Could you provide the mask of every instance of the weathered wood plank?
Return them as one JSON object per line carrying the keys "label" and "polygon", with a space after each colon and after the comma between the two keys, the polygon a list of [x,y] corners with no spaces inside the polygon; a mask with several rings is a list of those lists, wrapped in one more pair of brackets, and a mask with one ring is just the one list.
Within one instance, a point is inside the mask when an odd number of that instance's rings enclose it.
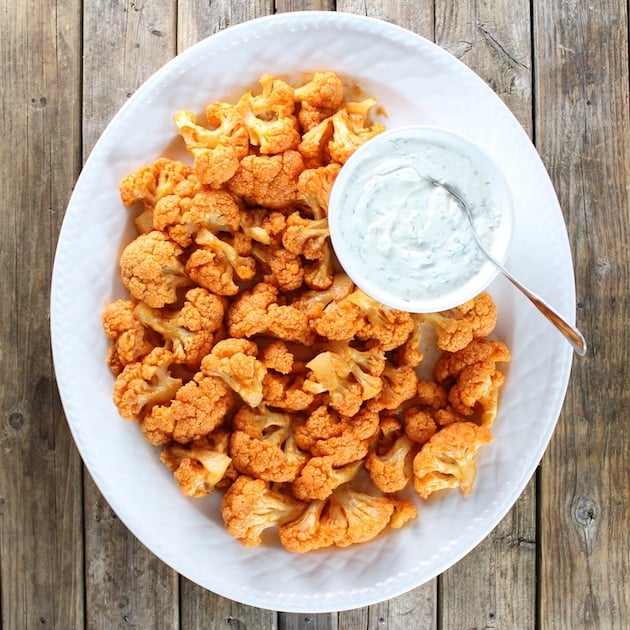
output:
{"label": "weathered wood plank", "polygon": [[[448,628],[481,627],[534,628],[536,616],[536,487],[533,479],[510,513],[478,547],[441,577],[440,606],[442,623]],[[464,62],[483,78],[503,100],[531,136],[532,132],[531,24],[528,1],[494,0],[481,2],[436,2],[436,42]]]}
{"label": "weathered wood plank", "polygon": [[[105,126],[124,102],[149,75],[175,54],[176,3],[172,0],[153,2],[127,1],[84,3],[83,155],[85,159]],[[85,492],[86,572],[86,623],[89,628],[142,627],[174,628],[179,626],[178,593],[178,575],[160,561],[136,539],[116,517],[86,473]]]}
{"label": "weathered wood plank", "polygon": [[578,317],[592,348],[588,357],[575,362],[565,408],[541,468],[540,628],[626,628],[630,617],[630,592],[626,581],[630,566],[630,466],[628,360],[630,336],[627,314],[630,310],[630,260],[627,253],[630,246],[630,154],[627,147],[630,136],[628,81],[628,5],[620,0],[604,0],[598,3],[551,3],[534,1],[537,145],[558,192],[570,233],[577,281]]}
{"label": "weathered wood plank", "polygon": [[0,406],[2,417],[0,428],[0,563],[1,604],[0,627],[12,628],[54,626],[81,627],[83,618],[83,581],[81,465],[62,412],[56,391],[51,357],[48,314],[50,274],[57,234],[75,177],[80,165],[80,116],[79,107],[80,71],[79,2],[53,2],[5,3],[0,14],[0,47],[2,63],[0,175],[4,187],[0,203],[1,264],[0,291],[3,301],[0,318]]}

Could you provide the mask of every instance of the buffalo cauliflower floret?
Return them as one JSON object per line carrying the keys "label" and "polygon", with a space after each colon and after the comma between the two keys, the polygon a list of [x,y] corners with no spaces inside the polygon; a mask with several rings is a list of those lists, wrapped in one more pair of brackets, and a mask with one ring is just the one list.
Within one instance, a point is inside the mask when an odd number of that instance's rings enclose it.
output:
{"label": "buffalo cauliflower floret", "polygon": [[187,447],[177,444],[170,444],[163,448],[160,454],[160,460],[172,471],[181,491],[184,495],[196,498],[202,497],[212,493],[225,477],[231,464],[231,459],[222,448],[218,448],[214,440],[205,438],[193,442]]}
{"label": "buffalo cauliflower floret", "polygon": [[237,294],[239,290],[236,280],[244,281],[251,280],[256,272],[256,263],[252,257],[239,255],[234,247],[205,228],[196,233],[195,241],[198,246],[190,255],[185,266],[185,270],[189,277],[201,286],[220,295],[228,296]]}
{"label": "buffalo cauliflower floret", "polygon": [[301,141],[297,148],[298,151],[302,157],[306,168],[319,168],[332,163],[332,159],[330,155],[329,144],[333,134],[332,118],[326,118],[323,121],[311,128],[302,135]]}
{"label": "buffalo cauliflower floret", "polygon": [[239,169],[227,183],[228,188],[235,194],[243,198],[247,204],[254,206],[262,206],[269,209],[282,209],[295,205],[297,201],[297,184],[299,176],[305,167],[300,153],[294,150],[288,150],[281,154],[269,156],[251,154],[241,160]]}
{"label": "buffalo cauliflower floret", "polygon": [[249,149],[249,137],[241,116],[235,107],[225,104],[214,103],[206,109],[206,116],[210,124],[216,126],[215,130],[198,125],[195,113],[185,110],[176,112],[172,119],[192,156],[194,172],[202,183],[214,187],[218,187],[229,179],[237,172],[241,158],[245,157]]}
{"label": "buffalo cauliflower floret", "polygon": [[163,339],[167,348],[172,351],[177,361],[193,366],[198,366],[201,360],[211,349],[215,334],[222,324],[226,304],[224,299],[202,288],[194,288],[187,290],[182,308],[176,312],[165,309],[155,309],[142,302],[137,305],[134,312],[136,319],[143,325],[158,333]]}
{"label": "buffalo cauliflower floret", "polygon": [[459,422],[448,425],[436,433],[421,449],[413,460],[414,487],[421,498],[426,499],[433,493],[442,489],[459,487],[464,497],[471,492],[476,474],[476,461],[478,451],[482,445],[492,441],[492,436],[488,429],[477,425],[471,422]]}
{"label": "buffalo cauliflower floret", "polygon": [[339,467],[363,459],[366,455],[370,444],[377,432],[379,425],[379,416],[375,409],[367,406],[351,417],[340,414],[325,405],[321,405],[311,412],[305,423],[295,428],[295,438],[299,447],[318,457],[328,456],[332,458],[332,466]]}
{"label": "buffalo cauliflower floret", "polygon": [[369,112],[378,103],[372,98],[368,98],[360,102],[347,103],[331,117],[333,128],[333,136],[328,145],[330,154],[334,161],[342,164],[362,145],[370,139],[383,132],[385,128],[382,124],[368,121]]}
{"label": "buffalo cauliflower floret", "polygon": [[263,381],[263,386],[264,398],[269,405],[288,411],[301,411],[306,410],[311,406],[315,399],[315,394],[304,390],[305,375],[301,373],[283,375],[271,373],[267,373]]}
{"label": "buffalo cauliflower floret", "polygon": [[159,344],[154,335],[137,320],[134,314],[136,303],[131,300],[121,299],[108,304],[102,312],[102,322],[105,333],[111,341],[107,362],[114,374],[118,375],[126,365],[136,361],[147,354]]}
{"label": "buffalo cauliflower floret", "polygon": [[489,293],[483,292],[475,298],[468,301],[454,309],[460,316],[469,321],[472,327],[473,335],[474,339],[485,337],[493,331],[496,325],[498,310],[496,305],[493,299]]}
{"label": "buffalo cauliflower floret", "polygon": [[422,335],[423,331],[423,323],[422,316],[418,314],[411,314],[413,324],[413,328],[409,336],[406,341],[395,349],[393,355],[393,359],[396,364],[400,366],[406,365],[415,368],[421,364],[424,358],[421,348]]}
{"label": "buffalo cauliflower floret", "polygon": [[305,219],[298,212],[294,212],[287,218],[286,227],[282,238],[282,242],[285,248],[292,253],[303,255],[306,259],[313,260],[320,259],[323,255],[323,249],[330,234],[328,226],[328,222],[325,218],[317,220],[313,219]]}
{"label": "buffalo cauliflower floret", "polygon": [[166,404],[154,405],[141,422],[141,427],[147,440],[154,445],[162,445],[173,441],[183,444],[199,439],[209,434],[222,424],[227,415],[231,412],[236,403],[234,393],[219,376],[207,376],[202,373],[197,373],[192,380],[181,386],[174,395],[173,399]]}
{"label": "buffalo cauliflower floret", "polygon": [[385,365],[384,353],[377,348],[361,351],[343,342],[330,342],[327,350],[317,355],[305,365],[310,371],[304,385],[305,390],[315,394],[328,393],[331,406],[341,413],[351,416],[357,412],[364,401],[372,399],[379,394],[382,388],[382,381],[380,377]]}
{"label": "buffalo cauliflower floret", "polygon": [[335,458],[331,456],[321,456],[319,457],[311,457],[306,463],[291,485],[292,494],[297,498],[305,501],[326,499],[338,487],[353,480],[363,465],[363,459],[339,467],[335,467]]}
{"label": "buffalo cauliflower floret", "polygon": [[227,338],[222,340],[215,344],[211,352],[202,359],[201,368],[204,374],[218,376],[223,379],[228,386],[241,397],[246,404],[252,407],[257,407],[263,400],[263,380],[267,371],[265,367],[257,358],[258,349],[255,343],[244,339]]}
{"label": "buffalo cauliflower floret", "polygon": [[302,292],[292,305],[305,313],[311,323],[320,318],[326,308],[330,305],[340,301],[351,293],[354,289],[354,285],[351,279],[344,273],[336,273],[330,286],[324,290],[314,290]]}
{"label": "buffalo cauliflower floret", "polygon": [[435,379],[439,384],[446,385],[453,383],[461,371],[465,368],[481,361],[489,360],[495,363],[500,362],[507,362],[511,360],[511,354],[508,348],[503,342],[493,340],[479,339],[473,341],[460,350],[454,353],[445,353],[436,363],[433,370]]}
{"label": "buffalo cauliflower floret", "polygon": [[134,299],[144,302],[154,308],[160,308],[167,304],[173,304],[177,299],[177,292],[179,288],[190,286],[191,282],[180,259],[183,252],[182,248],[161,232],[153,230],[146,234],[139,235],[125,247],[120,257],[120,267],[122,283]]}
{"label": "buffalo cauliflower floret", "polygon": [[329,500],[313,500],[308,503],[306,508],[299,517],[280,526],[279,535],[281,543],[285,549],[294,553],[304,553],[333,546],[336,540],[342,537],[345,531],[346,522],[341,519],[331,521],[328,516]]}
{"label": "buffalo cauliflower floret", "polygon": [[304,132],[309,130],[337,111],[343,103],[344,93],[344,86],[340,77],[333,72],[315,72],[310,81],[296,88],[294,92],[294,98],[301,106],[298,115],[299,122]]}
{"label": "buffalo cauliflower floret", "polygon": [[417,382],[417,395],[418,403],[435,411],[446,407],[448,400],[448,392],[440,385],[434,381],[422,379]]}
{"label": "buffalo cauliflower floret", "polygon": [[145,209],[153,209],[161,198],[173,194],[178,184],[187,179],[192,172],[191,167],[181,162],[162,157],[151,164],[143,166],[128,174],[122,178],[119,184],[119,190],[122,203],[128,208],[141,201]]}
{"label": "buffalo cauliflower floret", "polygon": [[182,385],[182,380],[172,376],[170,370],[174,360],[173,353],[163,348],[154,348],[151,352],[138,361],[127,365],[117,377],[114,386],[113,398],[121,416],[127,419],[133,419],[140,420],[145,413],[155,405],[167,402],[176,395],[176,393]]}
{"label": "buffalo cauliflower floret", "polygon": [[450,388],[448,396],[449,402],[455,411],[463,416],[471,416],[479,411],[482,426],[488,427],[492,425],[496,417],[498,405],[498,393],[505,380],[504,374],[497,369],[495,363],[490,360],[483,360],[466,367],[460,372],[454,385]]}
{"label": "buffalo cauliflower floret", "polygon": [[429,441],[437,431],[438,429],[433,413],[429,410],[420,406],[406,408],[403,412],[403,421],[406,435],[417,444],[423,444]]}
{"label": "buffalo cauliflower floret", "polygon": [[249,135],[249,141],[253,146],[258,147],[261,154],[278,154],[290,149],[295,149],[300,140],[300,135],[297,118],[293,115],[294,107],[294,90],[289,84],[268,74],[263,74],[260,79],[262,94],[253,95],[247,91],[239,100],[236,107],[241,114]]}
{"label": "buffalo cauliflower floret", "polygon": [[333,184],[342,166],[336,163],[332,163],[322,167],[306,169],[301,173],[297,183],[298,191],[297,199],[310,213],[313,219],[318,220],[328,217],[328,210],[329,200]]}
{"label": "buffalo cauliflower floret", "polygon": [[327,240],[323,245],[320,256],[317,260],[311,262],[304,265],[304,282],[309,288],[320,291],[328,289],[333,283],[336,270],[334,254],[330,244]]}
{"label": "buffalo cauliflower floret", "polygon": [[234,466],[238,472],[257,478],[272,482],[292,482],[306,462],[308,456],[297,447],[292,430],[292,416],[285,413],[272,412],[265,408],[253,410],[242,408],[234,417],[234,429],[230,442],[230,452]]}
{"label": "buffalo cauliflower floret", "polygon": [[414,442],[404,433],[403,428],[399,421],[394,418],[386,417],[380,422],[379,435],[373,451],[368,454],[365,461],[365,466],[375,486],[384,493],[395,493],[403,490],[413,476],[412,461],[415,454]]}
{"label": "buffalo cauliflower floret", "polygon": [[299,517],[305,508],[305,504],[284,493],[273,488],[263,480],[241,475],[236,480],[229,488],[223,497],[221,504],[221,511],[226,530],[244,546],[256,546],[262,544],[262,534],[266,529],[280,525]]}
{"label": "buffalo cauliflower floret", "polygon": [[401,406],[403,403],[411,399],[416,395],[418,380],[417,374],[411,366],[405,365],[397,367],[387,362],[381,375],[382,385],[382,389],[378,396],[374,399],[374,403],[381,409],[394,410]]}
{"label": "buffalo cauliflower floret", "polygon": [[284,230],[286,223],[285,215],[278,211],[271,211],[264,209],[249,209],[240,213],[240,227],[242,231],[250,240],[266,245],[272,245],[274,237],[280,235]]}
{"label": "buffalo cauliflower floret", "polygon": [[290,341],[298,342],[308,346],[314,342],[314,334],[309,325],[308,319],[304,313],[293,306],[278,304],[279,292],[275,286],[263,282],[256,285],[251,289],[240,294],[231,304],[227,313],[227,324],[230,335],[238,338],[264,334]]}
{"label": "buffalo cauliflower floret", "polygon": [[234,198],[225,191],[212,189],[206,187],[195,190],[189,197],[174,194],[163,197],[157,204],[153,213],[153,226],[158,230],[165,232],[173,240],[183,247],[190,246],[197,232],[204,228],[214,233],[221,232],[235,232],[240,227],[240,209]]}

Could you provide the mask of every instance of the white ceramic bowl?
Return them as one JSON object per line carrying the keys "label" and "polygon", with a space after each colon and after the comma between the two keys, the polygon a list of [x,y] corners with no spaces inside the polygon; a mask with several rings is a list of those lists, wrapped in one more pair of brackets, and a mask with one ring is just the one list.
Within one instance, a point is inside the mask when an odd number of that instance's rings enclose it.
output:
{"label": "white ceramic bowl", "polygon": [[243,548],[224,531],[215,495],[204,501],[184,498],[135,423],[122,420],[112,402],[113,377],[106,364],[108,344],[99,319],[104,305],[123,294],[117,263],[122,244],[132,236],[129,212],[121,206],[117,188],[121,177],[171,147],[176,135],[170,116],[181,108],[200,112],[209,101],[236,95],[255,83],[262,73],[289,74],[329,69],[352,77],[388,111],[387,127],[425,123],[463,132],[501,166],[514,196],[514,236],[508,263],[516,275],[570,316],[575,308],[572,264],[565,226],[552,185],[538,155],[520,125],[491,89],[463,64],[431,42],[386,22],[338,12],[277,14],[222,31],[192,47],[157,71],[123,106],[96,144],[77,182],[61,229],[52,280],[51,309],[52,348],[59,390],[72,434],[87,468],[109,504],[144,545],[181,574],[216,593],[250,605],[282,611],[321,612],[360,607],[398,595],[440,574],[476,546],[510,509],[535,470],[552,433],[564,399],[572,357],[570,346],[512,289],[499,279],[489,287],[501,312],[496,334],[511,346],[513,357],[493,431],[496,439],[481,450],[475,489],[465,501],[455,492],[436,497],[421,507],[419,518],[404,529],[363,546],[295,556],[278,547]]}
{"label": "white ceramic bowl", "polygon": [[462,135],[443,128],[427,125],[394,127],[374,137],[358,149],[343,166],[332,189],[328,216],[332,243],[336,254],[345,271],[368,295],[393,308],[419,313],[444,311],[468,301],[486,289],[498,274],[498,268],[485,257],[476,244],[464,211],[446,189],[435,186],[433,182],[444,182],[454,188],[469,206],[479,237],[496,260],[503,262],[507,256],[513,228],[513,206],[509,187],[501,170],[479,147]]}

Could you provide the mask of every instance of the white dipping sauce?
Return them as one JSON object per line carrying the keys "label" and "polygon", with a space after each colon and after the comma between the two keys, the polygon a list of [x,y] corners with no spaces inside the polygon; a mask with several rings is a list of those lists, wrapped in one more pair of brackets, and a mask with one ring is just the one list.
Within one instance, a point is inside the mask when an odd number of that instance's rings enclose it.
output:
{"label": "white dipping sauce", "polygon": [[468,202],[480,239],[500,261],[505,257],[511,234],[512,222],[510,193],[495,167],[476,148],[460,137],[432,127],[411,127],[384,132],[361,147],[342,168],[332,191],[329,216],[333,246],[344,270],[366,293],[390,306],[416,312],[447,310],[482,292],[496,275],[496,270],[477,247],[465,212],[446,190],[431,183],[428,177],[452,184]]}

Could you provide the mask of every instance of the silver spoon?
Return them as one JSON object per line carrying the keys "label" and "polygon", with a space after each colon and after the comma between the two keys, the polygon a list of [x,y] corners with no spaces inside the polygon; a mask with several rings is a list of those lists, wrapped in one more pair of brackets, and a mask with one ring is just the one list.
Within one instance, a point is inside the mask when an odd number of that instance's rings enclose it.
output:
{"label": "silver spoon", "polygon": [[475,228],[473,218],[468,204],[456,188],[449,184],[427,176],[428,181],[435,186],[443,188],[449,195],[453,197],[464,211],[469,221],[474,239],[478,247],[490,262],[494,264],[501,273],[530,300],[533,304],[565,337],[579,356],[584,356],[587,351],[587,345],[584,337],[578,329],[570,324],[541,298],[525,287],[510,274],[489,252],[480,240]]}

